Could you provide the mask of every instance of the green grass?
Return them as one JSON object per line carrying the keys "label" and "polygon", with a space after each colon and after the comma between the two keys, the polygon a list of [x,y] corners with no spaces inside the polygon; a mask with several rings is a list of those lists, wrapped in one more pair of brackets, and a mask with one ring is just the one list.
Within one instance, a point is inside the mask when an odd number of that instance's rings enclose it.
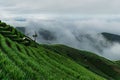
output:
{"label": "green grass", "polygon": [[9,79],[18,80],[31,80],[35,79],[42,80],[78,80],[76,79],[83,80],[105,80],[105,79],[90,71],[86,69],[80,65],[73,61],[68,58],[67,58],[52,51],[50,51],[42,47],[37,48],[29,46],[27,46],[27,47],[22,44],[19,44],[10,40],[9,38],[6,38],[1,35],[0,36],[0,60],[1,76],[0,74],[1,79],[6,79],[11,80]]}
{"label": "green grass", "polygon": [[114,79],[112,80],[116,79],[114,80],[120,80],[120,73],[119,69],[120,71],[120,66],[113,61],[108,60],[104,58],[94,54],[90,52],[78,50],[73,48],[62,45],[40,45],[43,47],[51,51],[56,52],[56,53],[66,57],[85,67],[86,68],[95,73],[108,79]]}
{"label": "green grass", "polygon": [[[20,38],[26,37],[25,35],[18,31],[14,28],[4,23],[0,22],[0,80],[120,80],[119,71],[120,70],[119,65],[118,63],[108,60],[102,57],[101,57],[89,52],[77,50],[63,45],[40,45],[34,42],[33,40],[29,39],[25,40]],[[27,40],[28,42],[28,43],[26,42]]]}

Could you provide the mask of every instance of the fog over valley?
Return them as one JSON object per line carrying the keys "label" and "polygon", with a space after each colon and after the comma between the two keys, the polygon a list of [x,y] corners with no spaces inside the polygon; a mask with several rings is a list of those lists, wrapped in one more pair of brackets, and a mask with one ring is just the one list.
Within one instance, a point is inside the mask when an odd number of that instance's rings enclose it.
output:
{"label": "fog over valley", "polygon": [[41,44],[62,44],[70,46],[78,49],[90,51],[105,57],[109,59],[115,60],[119,60],[120,58],[119,49],[120,51],[120,46],[119,42],[114,41],[112,42],[108,41],[101,33],[105,32],[109,33],[118,34],[119,36],[120,32],[120,30],[119,26],[120,26],[119,20],[119,16],[115,17],[107,18],[109,17],[104,18],[96,17],[79,17],[75,19],[74,17],[74,19],[70,17],[69,18],[58,17],[50,19],[43,19],[33,18],[35,19],[27,18],[22,18],[16,17],[18,18],[12,18],[8,20],[6,18],[5,21],[6,22],[18,28],[21,27],[23,28],[18,29],[24,32],[22,33],[24,33],[33,39],[35,39],[31,36],[34,35],[36,33],[38,36],[36,41]]}

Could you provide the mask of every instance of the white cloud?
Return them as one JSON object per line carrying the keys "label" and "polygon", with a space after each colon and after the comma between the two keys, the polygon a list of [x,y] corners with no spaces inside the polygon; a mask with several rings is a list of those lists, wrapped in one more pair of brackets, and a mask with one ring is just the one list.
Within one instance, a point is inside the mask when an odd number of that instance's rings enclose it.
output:
{"label": "white cloud", "polygon": [[[118,43],[113,43],[113,44],[107,41],[102,35],[98,34],[104,31],[105,32],[116,33],[120,34],[120,22],[118,21],[114,21],[110,22],[104,19],[105,20],[97,19],[79,20],[75,21],[57,20],[43,20],[35,19],[30,20],[30,19],[26,22],[29,22],[25,25],[27,26],[27,30],[26,33],[32,33],[28,35],[31,36],[33,36],[31,35],[35,33],[33,32],[37,32],[39,36],[38,35],[37,41],[41,43],[61,44],[67,45],[75,48],[85,50],[90,51],[105,57],[112,60],[119,60],[120,58],[120,44]],[[43,30],[41,29],[47,30],[51,32],[51,36],[52,34],[56,39],[50,40],[46,40],[40,36],[42,35],[40,33],[39,35],[39,30]],[[47,32],[46,33],[47,35]]]}
{"label": "white cloud", "polygon": [[120,44],[118,43],[114,43],[113,45],[108,48],[104,49],[104,53],[103,56],[109,59],[116,60],[120,60]]}
{"label": "white cloud", "polygon": [[62,14],[66,13],[73,14],[71,13],[78,14],[88,14],[86,15],[93,14],[120,14],[120,9],[119,11],[120,5],[119,6],[120,2],[119,0],[9,0],[11,1],[7,0],[1,0],[0,3],[0,8],[1,8],[6,11],[9,11],[9,13],[14,14],[31,14],[36,13],[34,14],[38,13],[36,14],[45,13],[58,13],[56,14],[64,13]]}

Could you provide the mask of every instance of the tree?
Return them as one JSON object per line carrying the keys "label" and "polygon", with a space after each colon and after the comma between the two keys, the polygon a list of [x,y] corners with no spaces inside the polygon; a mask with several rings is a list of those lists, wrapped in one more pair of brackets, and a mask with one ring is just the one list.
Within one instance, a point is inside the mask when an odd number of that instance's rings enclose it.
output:
{"label": "tree", "polygon": [[36,32],[34,33],[36,34],[32,35],[34,39],[35,42],[38,36]]}

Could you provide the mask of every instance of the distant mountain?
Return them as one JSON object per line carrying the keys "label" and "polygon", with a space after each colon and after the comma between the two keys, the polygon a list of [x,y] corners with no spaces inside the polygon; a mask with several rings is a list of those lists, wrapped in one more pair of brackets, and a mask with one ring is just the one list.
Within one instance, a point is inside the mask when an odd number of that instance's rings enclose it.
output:
{"label": "distant mountain", "polygon": [[[47,44],[57,44],[55,43],[67,45],[75,48],[89,51],[94,52],[100,54],[100,55],[104,53],[104,49],[109,48],[112,44],[112,42],[120,42],[120,36],[118,35],[117,35],[110,33],[102,32],[104,33],[93,33],[95,34],[91,33],[93,34],[78,32],[73,32],[69,33],[72,35],[67,35],[69,34],[65,32],[63,33],[58,33],[57,31],[45,29],[46,28],[41,28],[41,27],[36,30],[33,28],[34,29],[30,32],[29,29],[29,28],[22,27],[20,28],[18,27],[16,28],[22,32],[27,34],[28,31],[30,33],[32,34],[28,36],[32,38],[32,36],[34,33],[35,32],[36,32],[38,36],[37,38],[37,42]],[[72,36],[73,38],[70,37]]]}
{"label": "distant mountain", "polygon": [[115,42],[119,42],[120,44],[120,35],[110,33],[104,32],[102,33],[101,33],[108,41]]}
{"label": "distant mountain", "polygon": [[45,40],[50,40],[51,41],[56,39],[55,35],[53,34],[55,33],[48,30],[43,29],[39,29],[38,34]]}
{"label": "distant mountain", "polygon": [[[49,40],[50,41],[57,39],[56,38],[55,34],[54,36],[55,33],[51,31],[41,28],[40,28],[37,33],[41,36],[42,36],[43,39],[47,41]],[[104,36],[103,37],[109,41],[114,42],[120,42],[120,35],[115,34],[106,32],[105,32],[100,33]],[[95,42],[95,39],[93,38],[92,37],[90,34],[79,34],[78,36],[75,34],[74,34],[76,39],[81,42],[81,40],[82,42],[84,38],[86,38],[90,40],[91,42]],[[15,28],[25,34],[27,30],[25,27],[17,27]],[[98,36],[100,35],[99,33]]]}

